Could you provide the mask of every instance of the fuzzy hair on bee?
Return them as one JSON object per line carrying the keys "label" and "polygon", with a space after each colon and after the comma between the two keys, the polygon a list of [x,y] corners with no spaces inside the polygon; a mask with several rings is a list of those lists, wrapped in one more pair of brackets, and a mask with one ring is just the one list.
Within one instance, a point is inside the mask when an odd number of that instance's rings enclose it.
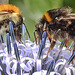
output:
{"label": "fuzzy hair on bee", "polygon": [[14,29],[14,31],[15,35],[18,40],[21,40],[22,26],[23,20],[23,16],[22,18],[21,12],[19,8],[13,5],[9,4],[0,4],[0,34],[2,34],[5,30],[5,32],[9,32],[9,25],[8,25],[10,20],[11,21],[12,21]]}
{"label": "fuzzy hair on bee", "polygon": [[[73,11],[69,8],[60,8],[56,9],[48,10],[43,16],[37,25],[35,25],[35,29],[36,28],[34,32],[35,41],[36,39],[35,32],[37,32],[39,39],[39,43],[38,41],[39,45],[41,40],[42,40],[42,35],[45,30],[47,34],[48,35],[44,37],[48,37],[48,38],[51,43],[51,44],[47,53],[47,56],[46,57],[48,58],[49,51],[52,50],[55,45],[57,40],[60,38],[64,39],[62,40],[66,42],[64,43],[65,45],[66,48],[68,43],[69,43],[69,39],[70,40],[74,42],[74,46],[72,47],[74,47],[73,52],[75,51],[75,14],[74,13],[70,13]],[[53,35],[53,40],[51,36],[51,35]],[[37,41],[36,42],[37,44]]]}
{"label": "fuzzy hair on bee", "polygon": [[72,12],[71,8],[57,8],[59,9],[54,9],[50,10],[45,13],[40,21],[36,26],[35,24],[36,30],[41,39],[42,35],[44,26],[44,24],[46,24],[46,28],[49,33],[52,34],[56,33],[60,28],[60,30],[59,35],[56,36],[60,36],[59,37],[64,39],[65,38],[75,41],[75,14],[71,13]]}

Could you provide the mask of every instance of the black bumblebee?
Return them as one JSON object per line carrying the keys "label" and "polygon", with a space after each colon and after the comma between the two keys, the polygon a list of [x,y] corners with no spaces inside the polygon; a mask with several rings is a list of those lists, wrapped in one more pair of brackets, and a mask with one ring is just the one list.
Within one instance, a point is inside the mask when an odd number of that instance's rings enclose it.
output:
{"label": "black bumblebee", "polygon": [[[74,41],[74,49],[75,51],[75,14],[71,13],[72,9],[71,11],[71,8],[60,8],[56,9],[53,9],[46,12],[43,16],[39,23],[35,26],[36,28],[36,30],[34,31],[36,31],[38,35],[40,40],[42,39],[42,33],[45,31],[47,31],[47,35],[51,43],[51,45],[47,54],[47,58],[48,56],[49,51],[53,48],[55,44],[57,39],[62,38],[62,39],[66,39],[65,46],[67,46],[69,40],[70,40]],[[49,36],[53,34],[54,36],[54,40],[52,40],[51,36]]]}

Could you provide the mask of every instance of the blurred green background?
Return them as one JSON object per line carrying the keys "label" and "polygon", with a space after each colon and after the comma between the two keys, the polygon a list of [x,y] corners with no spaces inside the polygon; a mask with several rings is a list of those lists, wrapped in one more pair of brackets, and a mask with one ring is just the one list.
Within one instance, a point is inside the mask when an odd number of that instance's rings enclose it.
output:
{"label": "blurred green background", "polygon": [[29,31],[31,36],[31,40],[33,40],[34,36],[33,37],[33,33],[35,29],[35,23],[36,25],[46,11],[52,9],[64,7],[71,7],[73,10],[74,13],[75,9],[75,0],[9,0],[9,3],[15,5],[19,7],[24,18],[24,22],[26,25]]}

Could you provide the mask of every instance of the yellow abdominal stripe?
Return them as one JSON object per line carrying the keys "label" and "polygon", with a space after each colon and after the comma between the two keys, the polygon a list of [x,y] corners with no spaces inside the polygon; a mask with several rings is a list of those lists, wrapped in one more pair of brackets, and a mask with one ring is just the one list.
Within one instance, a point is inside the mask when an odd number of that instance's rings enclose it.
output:
{"label": "yellow abdominal stripe", "polygon": [[47,21],[49,22],[53,21],[52,20],[48,12],[47,11],[44,15]]}

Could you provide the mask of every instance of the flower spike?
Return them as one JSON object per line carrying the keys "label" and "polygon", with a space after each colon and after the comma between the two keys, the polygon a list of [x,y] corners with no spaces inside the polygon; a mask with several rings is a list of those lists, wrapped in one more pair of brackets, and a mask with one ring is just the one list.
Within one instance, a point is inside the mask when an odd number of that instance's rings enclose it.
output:
{"label": "flower spike", "polygon": [[19,61],[17,64],[17,75],[21,75],[21,69]]}
{"label": "flower spike", "polygon": [[21,60],[20,59],[19,52],[16,42],[13,43],[14,48],[17,61]]}
{"label": "flower spike", "polygon": [[9,24],[9,28],[11,36],[12,42],[16,41],[15,40],[15,38],[13,26],[12,22],[10,20]]}
{"label": "flower spike", "polygon": [[24,23],[22,26],[22,39],[25,45],[26,37],[26,29]]}
{"label": "flower spike", "polygon": [[6,36],[7,46],[8,54],[11,54],[11,45],[9,33],[7,33]]}
{"label": "flower spike", "polygon": [[47,35],[47,33],[48,32],[44,31],[42,37],[41,44],[40,42],[39,52],[38,53],[40,59],[42,52],[42,51],[45,46],[46,39]]}

